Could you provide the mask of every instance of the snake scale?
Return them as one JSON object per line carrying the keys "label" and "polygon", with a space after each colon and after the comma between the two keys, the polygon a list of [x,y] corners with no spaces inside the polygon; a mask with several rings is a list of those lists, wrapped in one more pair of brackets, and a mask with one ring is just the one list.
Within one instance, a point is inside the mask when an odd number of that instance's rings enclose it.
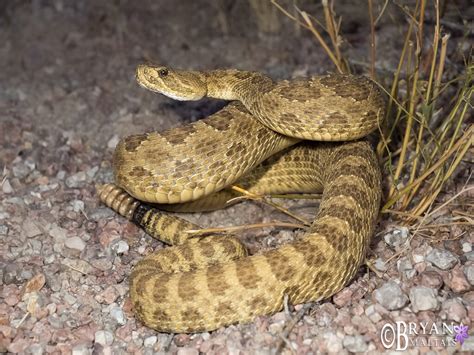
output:
{"label": "snake scale", "polygon": [[[116,147],[113,160],[115,184],[102,185],[98,190],[101,201],[122,215],[143,227],[147,233],[172,246],[153,253],[138,262],[130,277],[130,292],[135,314],[145,325],[163,332],[190,332],[207,331],[238,322],[247,322],[259,315],[270,314],[282,309],[285,296],[294,304],[324,299],[342,289],[355,275],[365,256],[366,249],[374,231],[381,197],[380,172],[375,154],[368,143],[359,139],[376,129],[384,113],[384,100],[376,85],[363,76],[333,74],[302,79],[275,81],[260,73],[234,70],[188,71],[150,65],[139,65],[136,74],[139,84],[148,89],[178,100],[198,100],[205,96],[233,101],[221,110],[203,120],[162,132],[153,132],[125,137]],[[213,209],[232,194],[225,188],[234,183],[258,194],[323,192],[320,207],[314,221],[302,238],[275,249],[248,256],[245,248],[234,235],[190,237],[186,230],[201,228],[160,209]]]}

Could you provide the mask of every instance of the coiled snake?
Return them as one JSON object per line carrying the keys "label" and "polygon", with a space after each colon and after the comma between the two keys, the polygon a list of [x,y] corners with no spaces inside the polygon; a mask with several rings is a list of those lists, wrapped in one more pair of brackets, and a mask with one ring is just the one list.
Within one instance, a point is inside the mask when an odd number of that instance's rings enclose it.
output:
{"label": "coiled snake", "polygon": [[[147,233],[173,246],[148,255],[135,266],[130,277],[130,294],[137,317],[149,327],[166,332],[194,332],[214,329],[231,323],[251,321],[257,315],[269,314],[282,309],[285,294],[292,304],[321,300],[339,291],[356,273],[365,256],[366,249],[374,230],[381,197],[380,172],[375,154],[368,143],[359,139],[375,129],[384,113],[384,101],[375,84],[365,77],[346,75],[329,75],[296,80],[275,82],[260,73],[233,70],[187,71],[141,64],[137,69],[137,80],[143,87],[178,100],[197,100],[205,96],[235,101],[206,119],[163,132],[154,132],[126,137],[119,142],[114,154],[115,185],[107,184],[99,188],[100,199],[107,205],[144,228]],[[230,193],[224,188],[236,182],[251,192],[262,194],[323,192],[317,216],[305,235],[297,241],[263,253],[248,256],[245,248],[235,237],[218,235],[192,238],[184,231],[200,227],[161,211],[152,204],[189,209],[210,209],[226,200]],[[311,142],[307,140],[348,142]]]}

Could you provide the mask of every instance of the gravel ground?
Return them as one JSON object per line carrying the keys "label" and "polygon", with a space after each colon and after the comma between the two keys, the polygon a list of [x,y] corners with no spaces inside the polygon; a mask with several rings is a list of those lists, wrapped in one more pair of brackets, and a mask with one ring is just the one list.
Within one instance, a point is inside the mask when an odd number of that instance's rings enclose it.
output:
{"label": "gravel ground", "polygon": [[[470,325],[474,315],[474,258],[472,230],[455,225],[417,233],[383,216],[371,247],[372,272],[365,266],[352,283],[332,298],[321,303],[295,307],[268,317],[260,317],[250,324],[230,326],[210,333],[172,335],[158,333],[144,327],[134,319],[128,294],[128,276],[133,265],[146,254],[162,245],[99,203],[95,194],[94,184],[111,181],[111,155],[120,136],[156,129],[161,130],[204,117],[223,106],[220,102],[177,103],[139,88],[134,81],[134,67],[146,59],[188,68],[236,67],[263,71],[277,78],[326,72],[332,66],[308,33],[295,33],[294,25],[285,19],[278,21],[279,35],[262,33],[255,14],[245,1],[126,2],[42,1],[2,1],[0,8],[0,169],[3,174],[0,193],[0,352],[41,354],[48,353],[98,354],[171,352],[179,354],[220,353],[362,353],[376,354],[385,351],[380,335],[384,326],[398,321],[448,323]],[[283,216],[267,207],[248,202],[222,211],[189,215],[190,219],[204,226],[218,226],[284,220]],[[364,7],[337,6],[347,14],[343,26],[351,59],[356,63],[364,62],[367,55],[367,12]],[[377,66],[389,71],[395,67],[402,37],[396,23],[399,12],[393,11],[377,30],[379,57]],[[241,234],[252,251],[274,247],[299,237],[291,231],[268,228]],[[457,210],[472,216],[472,196],[464,196],[431,217],[430,224],[449,223]],[[461,349],[460,345],[426,344],[429,335],[419,334],[417,346],[408,346],[408,353],[453,353]],[[465,166],[440,197],[440,203],[459,192],[470,173]],[[289,208],[305,216],[314,216],[316,203],[288,201]],[[474,351],[474,338],[471,334],[461,350]],[[317,14],[319,5],[309,4],[304,9]],[[451,41],[455,43],[461,35],[453,30]]]}

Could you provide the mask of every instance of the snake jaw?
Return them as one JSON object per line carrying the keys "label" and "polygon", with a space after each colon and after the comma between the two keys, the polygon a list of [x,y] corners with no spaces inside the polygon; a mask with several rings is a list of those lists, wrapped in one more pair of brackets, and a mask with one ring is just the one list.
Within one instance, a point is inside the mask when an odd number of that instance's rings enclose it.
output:
{"label": "snake jaw", "polygon": [[201,99],[207,95],[207,85],[202,75],[197,72],[173,70],[164,66],[155,66],[142,64],[137,67],[136,74],[136,80],[141,86],[151,91],[159,93],[176,100],[183,101],[196,101]]}

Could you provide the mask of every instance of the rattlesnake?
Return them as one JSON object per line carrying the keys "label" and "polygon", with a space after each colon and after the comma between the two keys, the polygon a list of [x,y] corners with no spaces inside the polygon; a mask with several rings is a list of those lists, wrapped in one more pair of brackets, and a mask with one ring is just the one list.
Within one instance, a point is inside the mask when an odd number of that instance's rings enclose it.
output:
{"label": "rattlesnake", "polygon": [[[273,313],[281,309],[285,295],[292,304],[324,299],[338,291],[354,276],[365,256],[366,249],[374,230],[381,196],[380,173],[376,157],[369,144],[359,139],[374,130],[383,116],[383,99],[375,84],[365,77],[346,75],[328,75],[297,80],[275,82],[260,73],[232,70],[219,70],[204,72],[175,70],[164,67],[142,65],[137,68],[137,80],[143,87],[179,100],[197,100],[205,96],[235,101],[206,119],[160,133],[156,132],[129,136],[119,141],[114,154],[115,185],[107,184],[98,189],[102,201],[124,216],[140,225],[151,235],[173,246],[149,255],[137,263],[130,276],[130,292],[136,316],[149,327],[165,332],[192,332],[210,330],[233,323],[251,321],[255,316]],[[306,234],[295,242],[270,251],[250,256],[236,237],[217,235],[192,238],[184,231],[200,227],[164,212],[147,203],[159,204],[163,207],[205,208],[228,198],[229,192],[224,188],[237,181],[248,191],[261,194],[308,192],[323,192],[318,214]],[[303,139],[348,142],[299,142]]]}

